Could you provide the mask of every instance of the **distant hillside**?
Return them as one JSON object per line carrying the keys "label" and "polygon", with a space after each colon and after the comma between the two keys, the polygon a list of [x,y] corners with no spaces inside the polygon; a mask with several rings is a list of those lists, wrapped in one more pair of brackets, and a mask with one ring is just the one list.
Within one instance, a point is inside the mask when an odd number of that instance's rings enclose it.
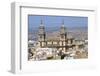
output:
{"label": "distant hillside", "polygon": [[[86,27],[68,27],[66,31],[67,31],[67,35],[70,36],[74,37],[74,38],[79,40],[84,39],[88,39],[88,28]],[[55,37],[53,38],[59,37],[59,35],[60,27],[45,27],[46,33],[48,38],[51,37]],[[38,27],[34,27],[34,29],[30,28],[28,34],[29,37],[27,38],[30,39],[37,40],[38,36]]]}

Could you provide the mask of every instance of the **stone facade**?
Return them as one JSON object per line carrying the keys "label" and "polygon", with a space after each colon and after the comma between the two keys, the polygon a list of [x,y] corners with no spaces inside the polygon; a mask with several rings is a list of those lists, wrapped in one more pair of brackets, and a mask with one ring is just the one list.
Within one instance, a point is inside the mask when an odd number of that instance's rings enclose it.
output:
{"label": "stone facade", "polygon": [[46,30],[45,26],[44,26],[42,21],[41,20],[41,25],[40,25],[38,34],[38,38],[39,44],[38,42],[39,45],[38,46],[42,48],[47,48],[45,47],[52,48],[57,48],[59,50],[67,51],[67,49],[71,47],[71,48],[75,46],[74,42],[74,38],[68,38],[67,35],[67,31],[65,25],[64,27],[64,22],[62,23],[59,33],[60,31],[60,37],[56,39],[51,38],[53,39],[47,39],[46,37],[46,33],[45,28]]}

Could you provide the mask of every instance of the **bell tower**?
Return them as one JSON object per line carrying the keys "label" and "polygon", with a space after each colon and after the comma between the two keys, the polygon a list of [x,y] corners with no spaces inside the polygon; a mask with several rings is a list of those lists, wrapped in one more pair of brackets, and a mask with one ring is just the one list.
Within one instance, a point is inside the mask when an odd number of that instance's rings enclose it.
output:
{"label": "bell tower", "polygon": [[67,38],[66,27],[64,25],[64,19],[62,22],[62,25],[60,29],[60,40],[65,40]]}
{"label": "bell tower", "polygon": [[45,45],[45,39],[46,37],[45,28],[43,24],[43,23],[42,19],[39,27],[38,37],[39,43],[40,48],[41,47],[44,47]]}
{"label": "bell tower", "polygon": [[66,47],[66,37],[67,39],[66,27],[64,25],[64,20],[62,20],[62,24],[60,30],[60,46],[63,46],[61,47],[62,51],[65,51],[66,50],[65,45]]}

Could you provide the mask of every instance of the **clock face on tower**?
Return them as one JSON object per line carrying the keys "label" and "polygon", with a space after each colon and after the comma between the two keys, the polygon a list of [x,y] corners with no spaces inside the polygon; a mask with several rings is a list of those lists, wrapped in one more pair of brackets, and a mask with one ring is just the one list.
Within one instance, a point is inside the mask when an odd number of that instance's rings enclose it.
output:
{"label": "clock face on tower", "polygon": [[72,16],[62,16],[46,15],[28,15],[28,61],[33,61],[50,60],[60,60],[77,59],[81,59],[88,58],[88,17]]}

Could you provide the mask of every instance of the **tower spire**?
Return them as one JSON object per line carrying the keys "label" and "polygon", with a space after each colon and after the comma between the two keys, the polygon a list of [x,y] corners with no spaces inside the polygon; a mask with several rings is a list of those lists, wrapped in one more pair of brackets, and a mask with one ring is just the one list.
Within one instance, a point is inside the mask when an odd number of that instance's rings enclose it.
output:
{"label": "tower spire", "polygon": [[43,19],[41,19],[40,24],[40,26],[44,26],[43,23]]}
{"label": "tower spire", "polygon": [[41,18],[41,25],[43,25],[43,20]]}
{"label": "tower spire", "polygon": [[62,27],[64,27],[64,18],[62,21]]}
{"label": "tower spire", "polygon": [[64,25],[64,18],[62,21],[62,25]]}

